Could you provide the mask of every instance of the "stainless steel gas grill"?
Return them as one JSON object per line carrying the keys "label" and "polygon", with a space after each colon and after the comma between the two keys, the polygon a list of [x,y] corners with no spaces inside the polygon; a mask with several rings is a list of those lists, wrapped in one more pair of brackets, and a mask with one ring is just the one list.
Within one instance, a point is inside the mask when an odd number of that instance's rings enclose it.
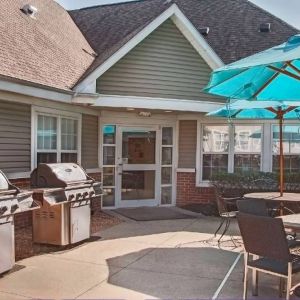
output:
{"label": "stainless steel gas grill", "polygon": [[39,243],[58,245],[66,245],[75,243],[89,238],[90,234],[91,212],[90,207],[91,199],[97,197],[101,200],[102,191],[101,184],[90,177],[86,173],[79,165],[72,163],[59,163],[55,164],[39,164],[37,168],[31,173],[31,184],[34,189],[34,199],[40,202],[42,208],[34,212],[33,217],[33,236],[34,242]]}
{"label": "stainless steel gas grill", "polygon": [[0,274],[9,270],[12,268],[15,262],[14,231],[14,226],[13,215],[27,211],[34,210],[40,207],[33,199],[31,191],[22,191],[18,188],[9,182],[7,178],[1,170],[0,172]]}

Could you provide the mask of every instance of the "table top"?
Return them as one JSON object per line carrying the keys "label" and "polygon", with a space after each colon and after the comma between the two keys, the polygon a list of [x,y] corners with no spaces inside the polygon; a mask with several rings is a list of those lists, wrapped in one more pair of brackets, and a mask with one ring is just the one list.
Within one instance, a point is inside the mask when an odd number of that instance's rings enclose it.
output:
{"label": "table top", "polygon": [[277,217],[280,218],[281,218],[283,222],[286,227],[297,228],[299,228],[300,230],[300,214],[290,214],[292,215],[288,215]]}
{"label": "table top", "polygon": [[256,199],[261,199],[269,201],[292,202],[300,202],[300,193],[283,193],[283,197],[282,195],[281,197],[279,192],[260,192],[258,193],[251,193],[244,195],[245,198]]}

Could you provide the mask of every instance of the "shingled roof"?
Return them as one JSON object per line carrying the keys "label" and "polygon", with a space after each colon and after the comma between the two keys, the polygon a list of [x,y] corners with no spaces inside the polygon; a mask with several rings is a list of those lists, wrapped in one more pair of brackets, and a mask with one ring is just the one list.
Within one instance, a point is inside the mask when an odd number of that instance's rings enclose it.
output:
{"label": "shingled roof", "polygon": [[[123,3],[100,6],[67,12],[53,0],[0,0],[0,77],[5,78],[11,78],[69,91],[78,83],[103,63],[144,28],[175,3],[179,8],[198,30],[206,26],[210,28],[209,34],[204,37],[224,63],[229,63],[285,41],[288,37],[298,32],[295,28],[245,0],[145,0]],[[34,5],[38,10],[36,18],[32,18],[24,14],[20,9],[23,5],[28,3]],[[267,33],[259,32],[259,25],[264,22],[271,22],[271,32]]]}
{"label": "shingled roof", "polygon": [[[199,32],[202,27],[210,27],[209,33],[205,38],[209,44],[225,64],[232,62],[255,53],[286,41],[288,37],[297,33],[297,30],[280,19],[274,16],[246,0],[175,0],[171,1],[161,0],[142,0],[131,2],[99,6],[71,11],[69,12],[75,22],[83,33],[98,56],[85,74],[82,79],[88,75],[105,61],[114,53],[164,11],[169,8],[172,4],[176,4],[179,8],[192,23]],[[260,32],[259,27],[261,23],[271,23],[271,32]]]}
{"label": "shingled roof", "polygon": [[[0,30],[1,34],[0,43],[0,74],[6,78],[11,78],[39,84],[65,90],[70,90],[93,62],[94,61],[93,50],[67,12],[58,4],[52,0],[0,0]],[[20,10],[26,3],[30,3],[38,9],[36,18],[32,18],[24,13]]]}

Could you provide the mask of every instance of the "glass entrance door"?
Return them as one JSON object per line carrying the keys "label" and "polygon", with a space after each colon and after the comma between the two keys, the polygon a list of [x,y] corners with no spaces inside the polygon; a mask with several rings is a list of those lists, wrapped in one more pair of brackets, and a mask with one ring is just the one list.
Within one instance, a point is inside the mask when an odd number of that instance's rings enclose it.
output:
{"label": "glass entrance door", "polygon": [[154,206],[159,205],[159,178],[159,140],[158,136],[159,132],[156,127],[118,127],[117,134],[117,179],[116,200],[118,207]]}

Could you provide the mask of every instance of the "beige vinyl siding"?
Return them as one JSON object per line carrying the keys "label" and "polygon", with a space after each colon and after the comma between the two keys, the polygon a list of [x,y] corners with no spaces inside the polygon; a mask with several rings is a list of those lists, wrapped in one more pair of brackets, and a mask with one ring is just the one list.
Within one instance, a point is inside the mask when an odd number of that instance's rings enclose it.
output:
{"label": "beige vinyl siding", "polygon": [[0,100],[0,169],[8,174],[19,172],[29,172],[31,169],[31,106],[24,104],[7,102]]}
{"label": "beige vinyl siding", "polygon": [[179,121],[179,146],[178,153],[179,151],[178,160],[178,167],[181,168],[195,168],[196,166],[196,156],[197,134],[197,121],[195,120],[182,120],[184,121]]}
{"label": "beige vinyl siding", "polygon": [[97,92],[103,94],[126,95],[163,98],[220,101],[219,98],[213,97],[201,92],[201,90],[208,82],[211,70],[207,64],[196,51],[171,20],[168,20],[157,29],[123,58],[112,67],[97,80]]}
{"label": "beige vinyl siding", "polygon": [[98,117],[96,116],[84,114],[82,116],[82,144],[81,153],[82,157],[81,162],[82,160],[82,165],[85,169],[89,169],[98,168]]}

